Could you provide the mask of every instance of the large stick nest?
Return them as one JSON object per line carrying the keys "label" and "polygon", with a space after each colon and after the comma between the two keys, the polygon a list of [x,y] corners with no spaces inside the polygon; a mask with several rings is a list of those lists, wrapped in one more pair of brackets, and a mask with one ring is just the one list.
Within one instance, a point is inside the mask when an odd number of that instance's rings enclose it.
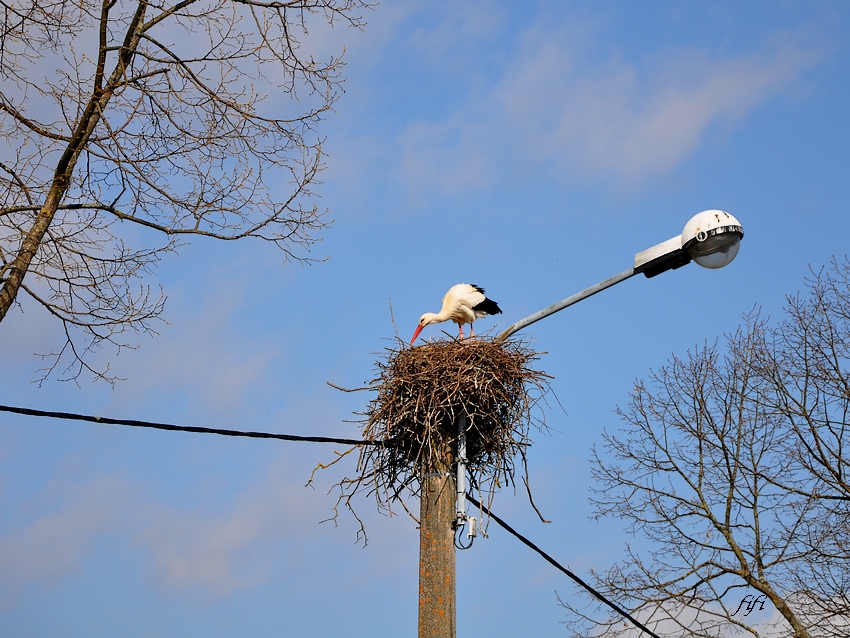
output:
{"label": "large stick nest", "polygon": [[491,497],[497,488],[515,485],[517,456],[524,466],[531,427],[545,431],[544,412],[538,403],[549,390],[549,376],[530,367],[540,354],[529,349],[520,340],[500,340],[486,338],[434,341],[412,349],[400,341],[395,347],[388,348],[377,364],[378,375],[368,386],[378,393],[362,414],[363,438],[376,444],[361,446],[356,476],[340,481],[340,501],[351,507],[351,496],[360,491],[376,496],[380,508],[391,510],[393,502],[400,501],[404,507],[403,493],[418,495],[422,476],[456,472],[456,462],[459,416],[465,415],[468,466],[472,488]]}

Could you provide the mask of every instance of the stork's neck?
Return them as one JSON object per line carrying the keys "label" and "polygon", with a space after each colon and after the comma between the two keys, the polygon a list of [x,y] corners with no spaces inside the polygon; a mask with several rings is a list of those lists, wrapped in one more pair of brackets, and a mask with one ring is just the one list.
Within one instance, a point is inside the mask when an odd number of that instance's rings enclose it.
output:
{"label": "stork's neck", "polygon": [[425,320],[425,325],[446,321],[451,318],[449,310],[444,308],[438,313],[425,313],[422,318]]}

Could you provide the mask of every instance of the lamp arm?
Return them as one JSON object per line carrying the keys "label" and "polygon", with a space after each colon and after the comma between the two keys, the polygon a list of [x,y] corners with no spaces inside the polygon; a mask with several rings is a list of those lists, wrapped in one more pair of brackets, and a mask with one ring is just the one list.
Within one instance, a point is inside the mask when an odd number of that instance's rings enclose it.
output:
{"label": "lamp arm", "polygon": [[515,323],[497,337],[497,340],[503,340],[529,325],[593,295],[633,276],[639,272],[633,266],[626,270],[601,282],[531,315]]}

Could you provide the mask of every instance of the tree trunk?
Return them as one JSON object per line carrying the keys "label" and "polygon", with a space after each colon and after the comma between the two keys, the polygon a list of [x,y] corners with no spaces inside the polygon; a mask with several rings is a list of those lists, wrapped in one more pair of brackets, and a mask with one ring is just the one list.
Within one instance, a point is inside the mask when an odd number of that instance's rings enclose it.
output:
{"label": "tree trunk", "polygon": [[[106,44],[103,40],[99,49],[97,77],[91,97],[73,132],[55,170],[50,190],[45,202],[22,243],[17,255],[0,287],[0,322],[4,319],[8,311],[16,299],[23,281],[63,198],[70,186],[72,174],[78,158],[86,147],[95,128],[100,121],[112,95],[113,87],[124,78],[125,72],[133,58],[139,39],[137,30],[143,19],[148,0],[141,0],[138,5],[135,15],[129,26],[115,66],[106,89],[100,86],[103,62],[106,55]],[[101,21],[102,31],[106,29],[109,9],[112,5],[105,0]]]}

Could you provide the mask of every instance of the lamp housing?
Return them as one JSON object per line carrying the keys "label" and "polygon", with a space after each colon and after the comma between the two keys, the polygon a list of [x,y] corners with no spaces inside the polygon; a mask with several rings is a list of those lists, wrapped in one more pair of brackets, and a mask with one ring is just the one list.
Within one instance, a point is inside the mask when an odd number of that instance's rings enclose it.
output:
{"label": "lamp housing", "polygon": [[692,260],[704,267],[714,269],[728,265],[737,255],[743,235],[743,229],[737,219],[726,211],[711,209],[699,213],[690,219],[685,226],[682,234],[643,251],[635,255],[634,269],[636,273],[642,273],[648,278],[685,265]]}
{"label": "lamp housing", "polygon": [[682,246],[696,263],[704,267],[712,269],[720,268],[732,262],[737,254],[744,234],[742,227],[736,218],[727,212],[720,210],[706,210],[691,218],[684,228],[682,235]]}

